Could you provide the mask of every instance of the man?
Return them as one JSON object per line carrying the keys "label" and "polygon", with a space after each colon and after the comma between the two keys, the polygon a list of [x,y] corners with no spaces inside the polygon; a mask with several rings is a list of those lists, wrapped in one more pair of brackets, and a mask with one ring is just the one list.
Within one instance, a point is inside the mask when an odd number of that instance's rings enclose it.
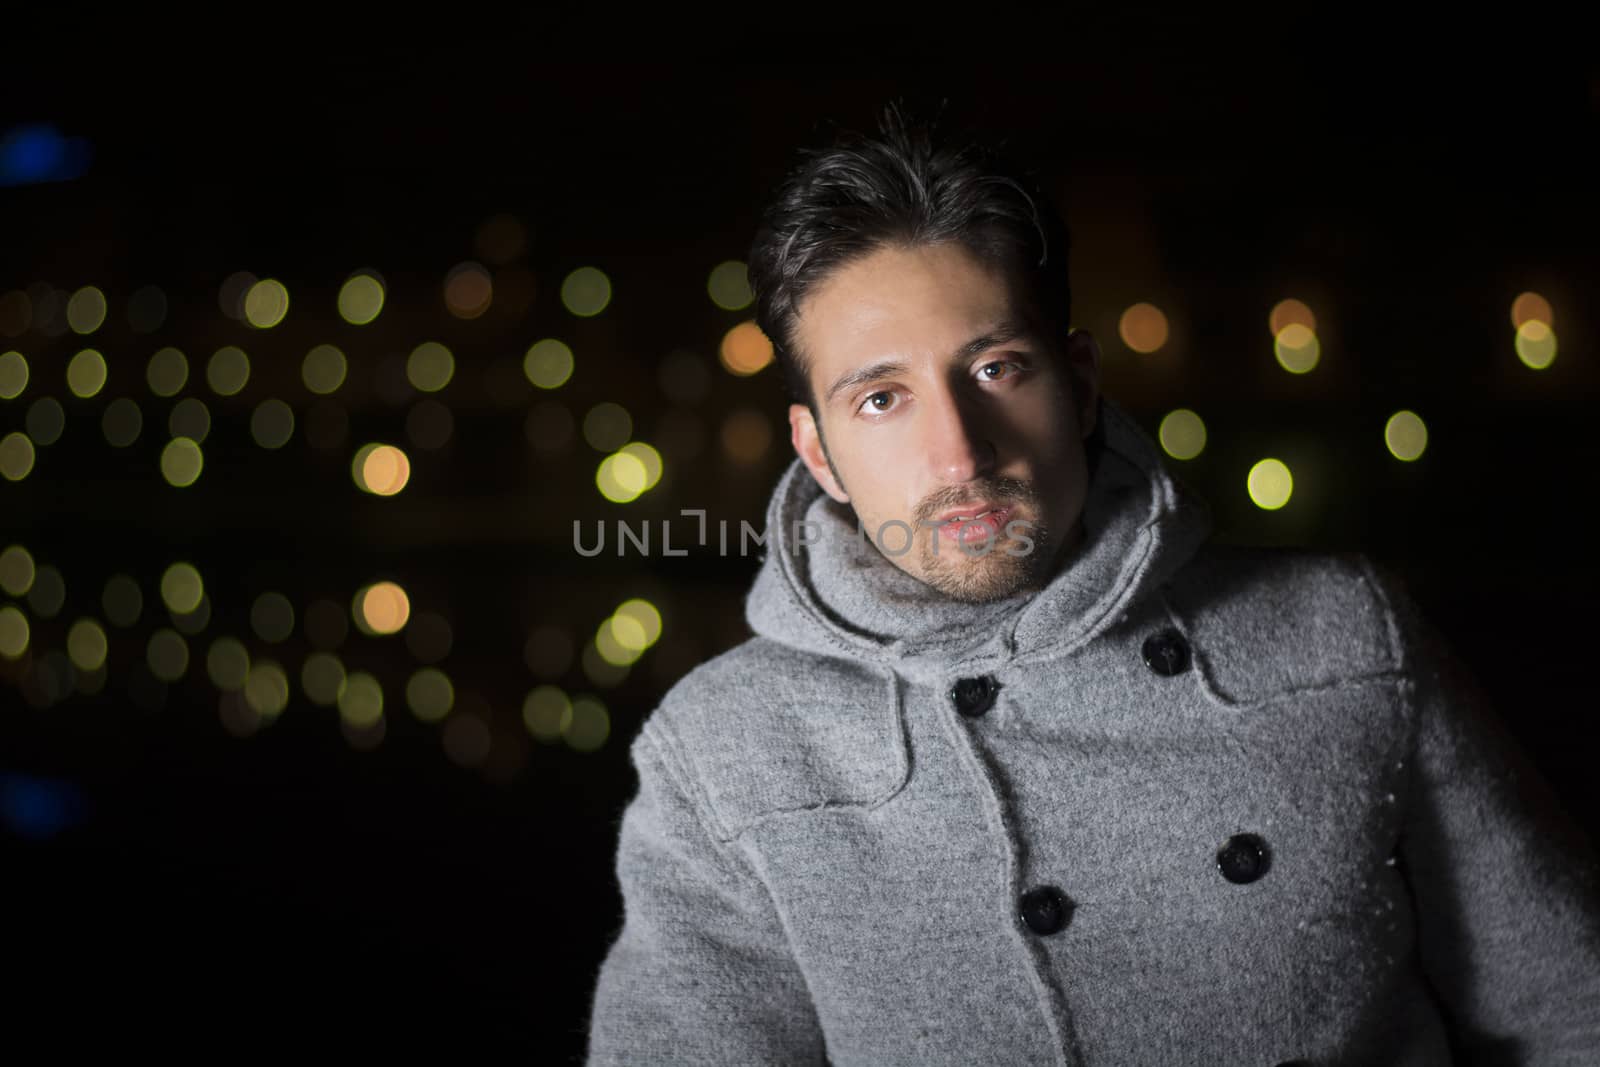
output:
{"label": "man", "polygon": [[1362,556],[1214,544],[1209,508],[1168,471],[1149,437],[1100,391],[1095,339],[1067,326],[1066,231],[1028,181],[977,146],[947,147],[891,109],[879,138],[852,136],[803,160],[771,205],[750,256],[760,324],[784,361],[795,458],[767,511],[768,550],[746,605],[753,638],[689,672],[646,720],[630,751],[640,783],[621,820],[617,867],[626,916],[597,977],[587,1050],[590,1064],[1281,1064],[1600,1064],[1600,877],[1591,846],[1565,817],[1399,579]]}

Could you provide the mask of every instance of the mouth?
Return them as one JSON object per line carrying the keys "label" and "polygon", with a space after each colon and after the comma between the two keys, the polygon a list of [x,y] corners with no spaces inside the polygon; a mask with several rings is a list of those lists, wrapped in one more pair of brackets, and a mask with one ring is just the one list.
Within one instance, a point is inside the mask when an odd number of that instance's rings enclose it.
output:
{"label": "mouth", "polygon": [[954,540],[981,542],[999,536],[1014,511],[1013,505],[990,505],[980,504],[948,513],[939,520],[938,532],[941,536]]}

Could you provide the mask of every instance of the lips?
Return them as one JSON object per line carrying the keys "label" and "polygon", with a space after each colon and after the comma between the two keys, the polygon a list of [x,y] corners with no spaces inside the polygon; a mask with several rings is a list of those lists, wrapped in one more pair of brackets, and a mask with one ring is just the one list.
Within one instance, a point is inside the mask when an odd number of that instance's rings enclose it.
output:
{"label": "lips", "polygon": [[1007,505],[985,502],[981,502],[976,504],[952,510],[939,517],[936,521],[941,525],[958,520],[969,521],[980,517],[989,512],[1005,509]]}

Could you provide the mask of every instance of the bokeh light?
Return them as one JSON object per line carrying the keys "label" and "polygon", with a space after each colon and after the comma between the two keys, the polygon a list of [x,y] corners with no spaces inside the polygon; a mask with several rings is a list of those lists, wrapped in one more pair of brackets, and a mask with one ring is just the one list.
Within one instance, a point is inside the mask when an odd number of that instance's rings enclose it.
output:
{"label": "bokeh light", "polygon": [[712,302],[724,310],[739,311],[749,306],[754,301],[754,295],[749,284],[746,264],[739,261],[726,261],[713,268],[708,278],[707,289]]}
{"label": "bokeh light", "polygon": [[18,431],[14,431],[0,438],[0,475],[9,481],[16,482],[28,476],[34,467],[36,455],[33,443],[28,436]]}
{"label": "bokeh light", "polygon": [[453,355],[447,347],[437,342],[424,342],[413,349],[406,363],[406,377],[415,389],[426,392],[436,392],[445,388],[454,376],[455,364]]}
{"label": "bokeh light", "polygon": [[363,325],[373,322],[382,311],[385,300],[385,288],[383,282],[374,272],[358,272],[347,279],[342,286],[337,299],[338,313],[348,324]]}
{"label": "bokeh light", "polygon": [[1274,353],[1279,364],[1287,371],[1297,374],[1309,373],[1317,364],[1320,357],[1320,344],[1315,333],[1300,323],[1291,322],[1276,334],[1274,340]]}
{"label": "bokeh light", "polygon": [[630,413],[619,404],[610,401],[597,404],[588,411],[583,422],[583,436],[591,447],[602,452],[614,452],[627,442],[632,433],[633,424]]}
{"label": "bokeh light", "polygon": [[540,685],[529,692],[523,701],[522,716],[526,729],[535,739],[547,742],[558,740],[571,721],[571,702],[567,694],[559,687],[552,685]]}
{"label": "bokeh light", "polygon": [[244,645],[235,638],[225,636],[214,639],[207,653],[207,674],[217,688],[226,691],[237,691],[243,688],[248,677],[250,666],[250,657]]}
{"label": "bokeh light", "polygon": [[259,403],[251,415],[251,436],[261,448],[276,449],[283,447],[293,436],[295,421],[293,410],[283,400],[270,398]]}
{"label": "bokeh light", "polygon": [[1527,291],[1518,295],[1513,302],[1511,308],[1511,321],[1514,329],[1519,329],[1529,321],[1538,321],[1553,329],[1554,325],[1553,310],[1547,299],[1537,292]]}
{"label": "bokeh light", "polygon": [[444,300],[449,311],[458,318],[469,320],[480,317],[490,306],[493,296],[493,283],[488,271],[480,264],[473,262],[464,262],[451,269],[444,284]]}
{"label": "bokeh light", "polygon": [[34,445],[45,446],[53,444],[60,439],[65,427],[65,411],[60,402],[53,397],[45,396],[35,400],[28,408],[24,422],[28,437]]}
{"label": "bokeh light", "polygon": [[182,635],[169,628],[160,628],[152,634],[146,646],[146,663],[154,676],[164,682],[174,682],[182,678],[188,669],[190,658],[188,646]]}
{"label": "bokeh light", "polygon": [[178,614],[186,614],[196,610],[204,594],[204,582],[198,571],[191,563],[178,562],[169,566],[163,573],[159,586],[162,601],[169,611]]}
{"label": "bokeh light", "polygon": [[608,276],[598,268],[587,266],[575,269],[566,276],[560,287],[560,298],[564,307],[573,314],[582,317],[591,317],[599,314],[609,305],[612,295],[612,287]]}
{"label": "bokeh light", "polygon": [[138,404],[130,398],[123,397],[112,401],[102,413],[102,433],[108,443],[115,447],[121,448],[130,446],[136,441],[142,431],[143,416]]}
{"label": "bokeh light", "polygon": [[206,372],[207,382],[214,392],[222,396],[233,396],[243,390],[249,379],[250,365],[248,357],[244,351],[235,346],[225,346],[214,353],[207,365]]}
{"label": "bokeh light", "polygon": [[1387,448],[1395,458],[1408,462],[1417,460],[1426,449],[1428,435],[1426,427],[1421,417],[1409,410],[1402,410],[1392,415],[1386,422],[1384,436]]}
{"label": "bokeh light", "polygon": [[251,627],[258,638],[267,643],[280,643],[292,635],[295,623],[295,615],[292,602],[281,593],[270,591],[259,595],[253,602],[250,614]]}
{"label": "bokeh light", "polygon": [[187,437],[198,444],[203,443],[209,433],[211,425],[211,418],[209,410],[205,403],[196,397],[185,397],[177,403],[169,414],[168,427],[169,434],[173,437]]}
{"label": "bokeh light", "polygon": [[96,671],[104,664],[109,647],[106,633],[97,621],[91,618],[83,618],[74,622],[67,633],[66,648],[70,661],[81,671]]}
{"label": "bokeh light", "polygon": [[290,684],[286,673],[280,664],[272,660],[262,660],[251,663],[247,673],[243,689],[245,699],[250,708],[263,718],[269,720],[276,717],[286,708],[290,695]]}
{"label": "bokeh light", "polygon": [[528,349],[523,362],[524,373],[532,384],[543,389],[555,389],[566,383],[571,376],[575,365],[572,350],[564,343],[551,337],[537,342]]}
{"label": "bokeh light", "polygon": [[384,704],[383,690],[378,680],[371,673],[355,672],[347,675],[337,698],[337,702],[341,718],[353,726],[362,727],[374,725],[382,716]]}
{"label": "bokeh light", "polygon": [[414,715],[421,721],[431,723],[441,721],[450,711],[454,702],[454,689],[448,677],[440,670],[430,667],[420,669],[412,674],[406,685],[406,700]]}
{"label": "bokeh light", "polygon": [[379,581],[359,590],[354,601],[353,617],[363,632],[374,635],[388,635],[398,632],[405,626],[410,614],[409,598],[402,587],[391,581]]}
{"label": "bokeh light", "polygon": [[257,282],[247,290],[243,304],[243,318],[249,325],[258,329],[267,329],[279,325],[286,316],[289,306],[289,294],[285,286],[275,279],[267,278]]}
{"label": "bokeh light", "polygon": [[724,453],[737,464],[752,464],[758,461],[766,454],[772,443],[773,435],[770,421],[764,412],[750,407],[733,411],[723,421],[720,432],[720,440]]}
{"label": "bokeh light", "polygon": [[596,474],[596,485],[602,495],[608,500],[615,503],[627,503],[635,499],[645,491],[648,480],[648,472],[643,462],[635,455],[619,452],[604,458],[598,466]]}
{"label": "bokeh light", "polygon": [[605,705],[594,696],[582,695],[573,699],[569,723],[563,733],[563,737],[570,747],[581,752],[591,752],[602,748],[610,733],[610,717]]}
{"label": "bokeh light", "polygon": [[1281,461],[1275,458],[1265,458],[1253,465],[1247,477],[1247,489],[1252,502],[1264,510],[1276,510],[1286,505],[1292,495],[1293,481],[1288,467]]}
{"label": "bokeh light", "polygon": [[151,391],[160,397],[172,397],[182,390],[188,379],[188,362],[183,353],[176,348],[168,346],[160,349],[151,356],[146,369],[146,379]]}
{"label": "bokeh light", "polygon": [[732,327],[724,334],[719,347],[720,360],[725,369],[738,376],[747,376],[755,374],[772,362],[774,355],[772,343],[753,320],[747,320]]}
{"label": "bokeh light", "polygon": [[306,658],[301,671],[301,686],[309,700],[316,705],[327,707],[336,704],[346,682],[345,668],[338,657],[328,652],[315,652]]}
{"label": "bokeh light", "polygon": [[103,291],[93,286],[86,286],[75,291],[69,299],[66,308],[66,316],[69,327],[76,333],[85,335],[95,332],[105,321],[107,310],[107,301]]}
{"label": "bokeh light", "polygon": [[1118,331],[1124,345],[1133,351],[1143,354],[1153,353],[1161,349],[1169,340],[1169,325],[1165,313],[1156,305],[1146,302],[1141,302],[1128,307],[1119,318]]}
{"label": "bokeh light", "polygon": [[410,469],[409,459],[405,452],[397,447],[382,443],[370,443],[358,449],[352,461],[352,476],[357,486],[365,492],[380,496],[393,496],[405,488],[409,481]]}
{"label": "bokeh light", "polygon": [[1162,420],[1159,426],[1158,435],[1161,446],[1168,455],[1178,460],[1190,460],[1201,454],[1205,447],[1207,439],[1206,429],[1202,419],[1191,409],[1181,408],[1168,413]]}
{"label": "bokeh light", "polygon": [[1308,305],[1297,299],[1289,298],[1280,301],[1274,306],[1269,314],[1269,331],[1276,339],[1289,325],[1298,325],[1315,334],[1316,329],[1316,320],[1314,314]]}
{"label": "bokeh light", "polygon": [[320,395],[331,395],[341,387],[346,379],[348,368],[346,357],[340,349],[331,344],[319,344],[308,352],[302,364],[302,381],[310,392]]}
{"label": "bokeh light", "polygon": [[31,553],[21,545],[12,544],[0,552],[0,589],[13,597],[20,598],[27,594],[34,581],[35,575],[35,564]]}
{"label": "bokeh light", "polygon": [[12,400],[19,396],[26,388],[29,378],[29,368],[27,360],[19,351],[8,351],[0,355],[0,399]]}
{"label": "bokeh light", "polygon": [[218,298],[219,307],[227,317],[238,320],[243,317],[245,297],[258,279],[249,271],[238,271],[228,276],[219,287]]}
{"label": "bokeh light", "polygon": [[107,619],[112,625],[122,628],[129,628],[137,623],[143,609],[143,595],[138,584],[131,576],[119,574],[111,577],[103,588],[101,600],[103,610]]}
{"label": "bokeh light", "polygon": [[27,619],[18,608],[12,605],[0,606],[0,657],[14,660],[20,658],[27,650],[30,638],[30,629]]}
{"label": "bokeh light", "polygon": [[160,457],[160,468],[164,479],[172,486],[181,488],[193,485],[201,474],[204,464],[203,454],[199,443],[190,438],[181,436],[173,439],[164,447]]}
{"label": "bokeh light", "polygon": [[82,398],[94,397],[105,385],[108,375],[106,362],[101,353],[93,349],[85,349],[78,352],[68,363],[66,370],[66,378],[69,389],[75,396]]}
{"label": "bokeh light", "polygon": [[1556,336],[1552,328],[1542,320],[1529,318],[1518,328],[1515,335],[1514,346],[1519,359],[1530,368],[1540,370],[1549,368],[1557,353]]}

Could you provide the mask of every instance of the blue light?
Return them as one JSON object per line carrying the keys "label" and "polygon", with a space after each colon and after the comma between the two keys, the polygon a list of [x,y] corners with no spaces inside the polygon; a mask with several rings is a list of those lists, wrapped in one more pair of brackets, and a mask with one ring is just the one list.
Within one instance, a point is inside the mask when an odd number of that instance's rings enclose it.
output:
{"label": "blue light", "polygon": [[14,127],[0,138],[0,187],[70,180],[80,177],[87,171],[92,149],[87,139],[82,137],[64,137],[52,124],[34,123]]}
{"label": "blue light", "polygon": [[15,773],[0,773],[0,823],[17,836],[35,839],[46,839],[84,820],[88,813],[89,803],[82,789],[70,781]]}

